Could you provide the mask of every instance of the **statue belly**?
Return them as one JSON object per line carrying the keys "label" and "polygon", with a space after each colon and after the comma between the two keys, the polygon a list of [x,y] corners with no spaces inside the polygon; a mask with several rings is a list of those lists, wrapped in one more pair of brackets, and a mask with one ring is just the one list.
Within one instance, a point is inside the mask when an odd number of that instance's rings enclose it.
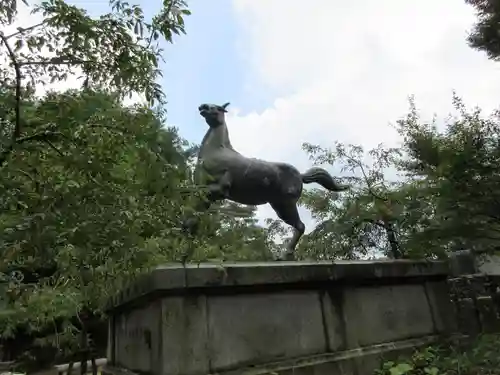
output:
{"label": "statue belly", "polygon": [[231,199],[243,204],[254,205],[259,205],[268,203],[276,194],[279,194],[279,187],[276,183],[277,175],[275,170],[272,166],[262,162],[250,159],[252,163],[238,165],[238,167],[230,170],[231,178],[230,199]]}

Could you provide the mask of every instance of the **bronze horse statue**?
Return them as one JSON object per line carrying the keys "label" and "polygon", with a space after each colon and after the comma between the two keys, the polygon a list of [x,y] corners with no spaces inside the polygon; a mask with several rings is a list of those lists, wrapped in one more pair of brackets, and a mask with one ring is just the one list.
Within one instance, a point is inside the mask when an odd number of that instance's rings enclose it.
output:
{"label": "bronze horse statue", "polygon": [[[205,120],[209,128],[202,141],[198,156],[197,174],[199,178],[196,184],[205,186],[206,190],[205,199],[197,209],[207,210],[213,202],[228,199],[235,202],[247,205],[260,205],[269,203],[280,219],[294,228],[294,234],[287,246],[285,259],[294,260],[294,250],[306,227],[300,218],[297,207],[297,203],[302,193],[303,184],[316,183],[331,191],[339,192],[347,190],[350,186],[338,184],[334,179],[325,169],[314,167],[301,174],[294,166],[284,163],[270,162],[258,159],[245,157],[235,150],[231,144],[225,119],[228,103],[221,106],[212,104],[203,104],[199,106],[199,113]],[[191,218],[184,222],[184,228],[193,234],[197,227],[197,219]]]}

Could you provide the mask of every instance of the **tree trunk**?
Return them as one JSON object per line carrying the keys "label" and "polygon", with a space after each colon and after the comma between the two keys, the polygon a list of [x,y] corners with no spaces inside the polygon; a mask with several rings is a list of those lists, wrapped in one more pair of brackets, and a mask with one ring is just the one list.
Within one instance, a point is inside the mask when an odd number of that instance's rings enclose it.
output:
{"label": "tree trunk", "polygon": [[395,259],[401,259],[402,255],[400,249],[392,223],[388,222],[385,222],[384,225],[387,236],[387,239],[389,243],[392,257]]}

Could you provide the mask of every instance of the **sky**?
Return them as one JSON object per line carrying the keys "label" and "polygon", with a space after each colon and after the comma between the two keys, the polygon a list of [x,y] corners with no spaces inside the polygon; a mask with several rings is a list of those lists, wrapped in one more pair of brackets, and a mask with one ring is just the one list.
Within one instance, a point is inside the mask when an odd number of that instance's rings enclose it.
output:
{"label": "sky", "polygon": [[[161,82],[167,95],[169,123],[178,127],[181,135],[193,142],[200,142],[207,128],[196,110],[202,102],[217,103],[231,102],[227,121],[233,146],[244,155],[268,160],[289,162],[303,171],[312,165],[301,148],[303,141],[328,147],[336,141],[359,144],[368,149],[382,143],[390,146],[397,145],[400,140],[391,125],[407,113],[409,96],[414,94],[417,106],[423,117],[429,119],[435,114],[444,119],[452,110],[451,103],[453,89],[471,106],[479,106],[487,112],[497,108],[500,95],[500,64],[488,60],[484,54],[468,47],[465,39],[475,20],[474,10],[460,0],[378,0],[361,0],[348,2],[339,0],[192,0],[188,2],[192,15],[186,18],[187,35],[178,37],[173,45],[165,45],[164,77]],[[76,4],[96,14],[107,11],[107,0],[71,0]],[[155,0],[135,0],[146,12],[153,14],[162,2]],[[268,205],[258,210],[260,218],[276,217]],[[307,210],[301,208],[301,213],[309,231],[313,224]],[[30,16],[23,14],[22,24],[31,24]]]}

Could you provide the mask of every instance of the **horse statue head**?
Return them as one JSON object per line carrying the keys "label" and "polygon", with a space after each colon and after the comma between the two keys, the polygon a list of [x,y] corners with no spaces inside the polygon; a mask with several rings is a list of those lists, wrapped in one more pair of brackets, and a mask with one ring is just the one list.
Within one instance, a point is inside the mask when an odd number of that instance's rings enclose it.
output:
{"label": "horse statue head", "polygon": [[200,114],[205,120],[208,125],[212,128],[215,128],[225,123],[225,113],[227,113],[226,107],[231,103],[226,103],[221,106],[213,104],[202,104],[198,107]]}

